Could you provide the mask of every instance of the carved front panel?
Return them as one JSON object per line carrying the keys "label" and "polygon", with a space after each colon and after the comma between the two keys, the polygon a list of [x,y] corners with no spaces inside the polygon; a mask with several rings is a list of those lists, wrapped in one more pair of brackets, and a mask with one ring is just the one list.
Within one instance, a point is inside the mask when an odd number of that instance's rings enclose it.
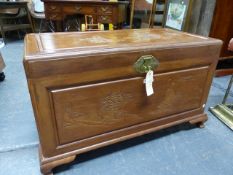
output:
{"label": "carved front panel", "polygon": [[187,70],[157,75],[155,75],[155,80],[153,84],[155,94],[149,97],[146,96],[145,87],[143,83],[144,77],[140,77],[99,83],[92,83],[85,85],[75,85],[72,87],[62,88],[58,88],[50,91],[51,97],[51,101],[53,108],[53,117],[55,118],[58,137],[60,144],[63,144],[94,137],[102,134],[129,127],[134,125],[164,117],[198,108],[202,106],[201,102],[208,71],[208,67],[203,67],[203,68]]}

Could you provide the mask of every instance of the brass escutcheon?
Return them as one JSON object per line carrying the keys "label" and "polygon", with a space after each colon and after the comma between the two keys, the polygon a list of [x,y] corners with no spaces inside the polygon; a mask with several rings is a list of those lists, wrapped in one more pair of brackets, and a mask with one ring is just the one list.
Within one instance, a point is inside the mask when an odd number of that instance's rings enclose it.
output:
{"label": "brass escutcheon", "polygon": [[151,70],[153,71],[155,69],[159,66],[159,62],[154,56],[150,55],[144,55],[146,56],[141,56],[134,64],[134,69],[139,73],[146,73]]}

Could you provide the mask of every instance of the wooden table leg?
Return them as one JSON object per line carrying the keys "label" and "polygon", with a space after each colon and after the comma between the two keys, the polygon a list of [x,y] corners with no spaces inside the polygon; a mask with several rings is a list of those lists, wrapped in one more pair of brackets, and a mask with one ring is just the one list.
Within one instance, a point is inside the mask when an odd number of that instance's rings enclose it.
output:
{"label": "wooden table leg", "polygon": [[28,19],[31,27],[32,32],[35,33],[35,26],[34,21],[33,21],[29,11],[28,8],[25,8],[27,12]]}
{"label": "wooden table leg", "polygon": [[52,21],[55,23],[55,32],[63,32],[64,31],[63,22],[62,20],[61,20]]}

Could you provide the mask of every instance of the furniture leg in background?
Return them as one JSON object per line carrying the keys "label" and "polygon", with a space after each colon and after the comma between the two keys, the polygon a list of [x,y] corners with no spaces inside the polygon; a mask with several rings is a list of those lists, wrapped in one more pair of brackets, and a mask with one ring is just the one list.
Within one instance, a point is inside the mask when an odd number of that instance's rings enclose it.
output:
{"label": "furniture leg in background", "polygon": [[223,100],[222,104],[219,104],[214,107],[211,107],[210,110],[213,114],[225,124],[231,129],[233,130],[233,104],[227,104],[226,102],[228,97],[230,93],[230,90],[232,86],[233,82],[233,75],[232,75],[227,89],[224,97]]}
{"label": "furniture leg in background", "polygon": [[3,70],[5,66],[4,60],[3,59],[0,53],[0,81],[3,81],[5,79],[5,75],[3,71]]}

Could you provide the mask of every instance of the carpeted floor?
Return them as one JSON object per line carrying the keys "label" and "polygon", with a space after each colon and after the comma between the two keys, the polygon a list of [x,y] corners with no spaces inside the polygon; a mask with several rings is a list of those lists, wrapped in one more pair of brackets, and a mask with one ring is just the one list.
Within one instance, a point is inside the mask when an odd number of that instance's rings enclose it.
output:
{"label": "carpeted floor", "polygon": [[[101,149],[80,155],[73,163],[55,169],[55,174],[64,175],[156,175],[233,175],[233,169],[232,161],[233,155],[233,132],[207,111],[208,107],[221,102],[230,77],[223,77],[221,78],[215,78],[211,88],[206,109],[209,118],[204,129],[200,129],[189,125],[181,125],[167,129]],[[23,54],[23,41],[15,41],[7,44],[1,51],[7,66],[4,71],[6,75],[6,80],[0,83],[0,175],[40,175],[38,155],[38,137],[26,81],[22,64]],[[233,91],[229,100],[233,102]]]}

